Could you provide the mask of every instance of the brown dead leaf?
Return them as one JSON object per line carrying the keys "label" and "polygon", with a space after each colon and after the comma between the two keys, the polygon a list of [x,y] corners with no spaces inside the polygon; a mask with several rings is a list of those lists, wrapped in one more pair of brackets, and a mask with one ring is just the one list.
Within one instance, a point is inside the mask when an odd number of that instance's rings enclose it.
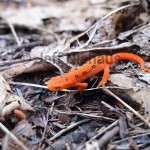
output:
{"label": "brown dead leaf", "polygon": [[132,78],[128,77],[123,74],[111,74],[108,80],[114,85],[119,86],[117,87],[128,88],[129,89],[134,87],[134,83]]}
{"label": "brown dead leaf", "polygon": [[139,53],[146,56],[150,56],[150,50],[149,52],[150,46],[150,35],[149,37],[150,33],[150,23],[146,25],[142,28],[142,26],[139,31],[138,30],[137,34],[133,35],[133,41],[136,45],[140,46],[140,50]]}
{"label": "brown dead leaf", "polygon": [[39,60],[41,59],[32,61],[25,63],[27,62],[20,63],[13,65],[12,65],[10,69],[5,70],[2,72],[1,73],[4,77],[5,79],[9,79],[18,75],[25,73],[30,73],[44,71],[51,70],[55,69],[53,68],[55,67],[49,64],[43,60]]}
{"label": "brown dead leaf", "polygon": [[146,73],[138,73],[138,77],[140,80],[145,82],[149,84],[150,86],[150,74]]}
{"label": "brown dead leaf", "polygon": [[[49,64],[48,68],[49,67],[51,69],[55,67],[56,68],[63,74],[63,73],[68,71],[70,68],[70,66],[73,67],[71,64],[65,62],[67,61],[66,58],[67,57],[63,57],[62,59],[57,56],[58,50],[61,46],[62,46],[63,42],[58,44],[61,44],[57,46],[54,44],[47,46],[39,46],[32,49],[30,54],[32,58],[40,58],[42,60],[37,67],[39,68],[39,65],[42,65],[43,61],[48,62]],[[63,49],[62,50],[63,52]]]}
{"label": "brown dead leaf", "polygon": [[32,60],[31,62],[27,63],[20,63],[14,65],[14,67],[13,65],[11,69],[8,69],[2,72],[1,71],[1,76],[2,74],[4,78],[7,79],[11,78],[18,75],[23,73],[31,67],[34,63]]}
{"label": "brown dead leaf", "polygon": [[[150,105],[149,100],[150,94],[149,90],[150,92],[150,86],[149,86],[142,82],[137,83],[136,85],[135,80],[135,79],[128,77],[122,74],[112,74],[111,76],[110,74],[109,82],[110,80],[112,84],[117,86],[120,88],[114,91],[115,92],[119,93],[123,93],[127,96],[125,97],[130,97],[131,99],[129,100],[133,100],[133,102],[139,103],[143,108],[144,106],[145,112],[145,117],[146,115],[147,119],[150,119],[149,115],[150,113]],[[147,74],[149,73],[144,73]]]}

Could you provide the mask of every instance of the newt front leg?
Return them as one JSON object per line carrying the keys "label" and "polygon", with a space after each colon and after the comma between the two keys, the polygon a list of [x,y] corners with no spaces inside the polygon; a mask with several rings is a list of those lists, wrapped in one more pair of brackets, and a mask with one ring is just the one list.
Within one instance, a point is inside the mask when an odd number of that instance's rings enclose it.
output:
{"label": "newt front leg", "polygon": [[77,86],[77,90],[81,92],[80,93],[89,85],[86,83],[76,83],[75,86]]}

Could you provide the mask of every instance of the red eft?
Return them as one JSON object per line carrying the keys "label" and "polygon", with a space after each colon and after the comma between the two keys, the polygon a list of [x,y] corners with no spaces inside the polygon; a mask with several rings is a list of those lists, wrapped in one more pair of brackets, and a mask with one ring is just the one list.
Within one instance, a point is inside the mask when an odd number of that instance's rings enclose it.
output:
{"label": "red eft", "polygon": [[145,68],[144,61],[142,58],[137,55],[129,53],[117,53],[111,56],[109,55],[104,55],[95,57],[88,61],[84,64],[78,69],[73,68],[66,74],[54,77],[51,78],[48,82],[48,89],[52,91],[60,91],[67,88],[73,87],[77,87],[77,90],[81,92],[88,86],[88,85],[89,84],[81,82],[93,76],[102,71],[104,71],[104,73],[102,77],[102,79],[99,83],[98,86],[103,86],[106,84],[109,77],[109,67],[116,62],[120,60],[130,60],[138,63],[139,64],[141,69],[145,71],[150,73],[150,69],[149,68]]}

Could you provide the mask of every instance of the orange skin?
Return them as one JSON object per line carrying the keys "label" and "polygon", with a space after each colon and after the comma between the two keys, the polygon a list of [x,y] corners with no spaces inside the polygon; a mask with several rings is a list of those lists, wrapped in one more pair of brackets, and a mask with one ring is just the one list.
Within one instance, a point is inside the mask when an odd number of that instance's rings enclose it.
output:
{"label": "orange skin", "polygon": [[88,86],[88,85],[89,84],[81,82],[93,76],[102,71],[104,71],[104,73],[102,79],[99,83],[98,86],[103,86],[106,84],[109,77],[109,67],[116,62],[120,60],[130,60],[138,63],[139,64],[141,69],[145,71],[150,73],[150,69],[149,68],[145,68],[144,61],[142,58],[137,55],[129,53],[117,53],[111,56],[107,55],[98,56],[88,61],[84,64],[78,69],[73,68],[66,74],[59,76],[51,78],[48,82],[48,89],[52,91],[60,91],[67,88],[74,87],[78,87],[77,90],[81,92]]}

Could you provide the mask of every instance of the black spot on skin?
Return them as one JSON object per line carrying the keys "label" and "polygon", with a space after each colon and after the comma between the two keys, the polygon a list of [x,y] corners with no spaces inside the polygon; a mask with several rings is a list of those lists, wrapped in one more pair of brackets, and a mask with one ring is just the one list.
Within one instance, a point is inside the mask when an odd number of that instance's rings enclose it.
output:
{"label": "black spot on skin", "polygon": [[101,59],[98,59],[97,63],[100,64],[102,63]]}
{"label": "black spot on skin", "polygon": [[59,91],[60,87],[55,87],[57,91],[58,89]]}
{"label": "black spot on skin", "polygon": [[96,65],[93,65],[92,67],[93,69],[96,68]]}
{"label": "black spot on skin", "polygon": [[65,77],[65,81],[68,81],[68,79],[69,78]]}
{"label": "black spot on skin", "polygon": [[78,75],[75,75],[75,78],[78,78]]}
{"label": "black spot on skin", "polygon": [[85,75],[88,73],[85,71],[84,70],[82,74]]}

